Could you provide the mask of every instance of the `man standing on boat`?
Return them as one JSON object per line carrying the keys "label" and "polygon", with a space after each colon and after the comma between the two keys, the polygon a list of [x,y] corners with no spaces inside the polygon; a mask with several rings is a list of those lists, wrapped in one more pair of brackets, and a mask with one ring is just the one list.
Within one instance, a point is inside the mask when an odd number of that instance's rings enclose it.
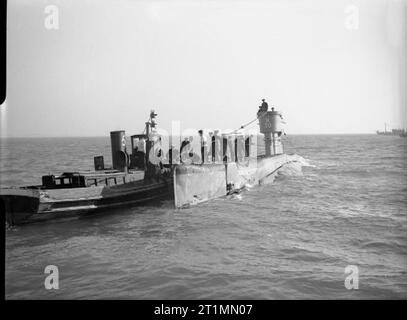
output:
{"label": "man standing on boat", "polygon": [[220,130],[214,130],[214,137],[215,145],[214,143],[215,153],[215,158],[214,162],[221,162],[223,157],[222,155],[223,149],[222,144],[223,146],[223,140],[221,135]]}
{"label": "man standing on boat", "polygon": [[210,131],[209,134],[209,140],[210,144],[209,153],[211,161],[213,164],[215,161],[215,139],[214,132]]}
{"label": "man standing on boat", "polygon": [[190,139],[189,141],[188,137],[185,137],[181,144],[180,151],[180,162],[183,163],[184,163],[183,158],[183,151],[184,153],[186,149],[187,150],[186,154],[188,151],[188,147],[190,144]]}
{"label": "man standing on boat", "polygon": [[201,163],[204,163],[206,159],[207,153],[207,140],[206,136],[203,135],[203,131],[202,129],[198,131],[200,137],[201,155]]}

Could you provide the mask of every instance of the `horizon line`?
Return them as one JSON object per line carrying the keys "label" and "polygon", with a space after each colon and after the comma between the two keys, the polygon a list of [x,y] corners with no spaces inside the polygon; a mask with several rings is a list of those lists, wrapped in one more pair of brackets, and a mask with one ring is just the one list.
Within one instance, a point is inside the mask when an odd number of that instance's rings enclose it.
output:
{"label": "horizon line", "polygon": [[[21,138],[27,139],[52,138],[93,138],[110,137],[110,135],[73,135],[71,136],[0,136],[0,139]],[[370,132],[361,132],[359,133],[298,133],[288,134],[285,136],[315,135],[377,135],[376,131],[372,133]],[[134,134],[130,135],[125,135],[129,137],[133,135]],[[263,133],[258,133],[259,136]]]}

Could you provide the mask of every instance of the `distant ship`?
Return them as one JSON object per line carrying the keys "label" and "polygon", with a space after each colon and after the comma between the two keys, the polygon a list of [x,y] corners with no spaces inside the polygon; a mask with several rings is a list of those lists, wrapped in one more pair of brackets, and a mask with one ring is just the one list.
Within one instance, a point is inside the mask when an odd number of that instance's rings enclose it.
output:
{"label": "distant ship", "polygon": [[381,135],[391,136],[395,136],[406,137],[407,135],[407,133],[405,129],[393,129],[390,131],[387,130],[387,125],[385,122],[385,130],[383,131],[376,131],[376,134]]}

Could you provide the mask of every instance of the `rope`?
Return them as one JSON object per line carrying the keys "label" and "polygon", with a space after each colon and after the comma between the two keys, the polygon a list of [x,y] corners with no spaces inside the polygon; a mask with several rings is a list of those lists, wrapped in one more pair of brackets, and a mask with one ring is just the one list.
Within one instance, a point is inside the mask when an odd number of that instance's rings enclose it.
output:
{"label": "rope", "polygon": [[265,115],[267,114],[267,112],[263,112],[260,116],[257,117],[253,120],[241,126],[232,132],[233,133],[234,133],[242,129],[243,129],[254,122],[255,121],[261,118]]}

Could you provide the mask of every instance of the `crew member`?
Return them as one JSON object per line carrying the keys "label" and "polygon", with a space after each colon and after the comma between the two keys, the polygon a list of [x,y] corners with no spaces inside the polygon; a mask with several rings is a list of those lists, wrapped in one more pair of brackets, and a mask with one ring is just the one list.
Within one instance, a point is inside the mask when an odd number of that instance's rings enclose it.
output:
{"label": "crew member", "polygon": [[268,110],[268,103],[264,100],[266,99],[262,99],[262,102],[261,107],[260,107],[262,112],[267,112]]}
{"label": "crew member", "polygon": [[207,140],[206,136],[203,135],[203,131],[202,129],[198,131],[200,137],[201,155],[201,163],[204,163],[206,159],[207,151]]}
{"label": "crew member", "polygon": [[215,152],[215,162],[219,162],[222,161],[222,146],[223,140],[220,134],[220,131],[218,130],[214,130],[214,134],[215,148],[214,146]]}
{"label": "crew member", "polygon": [[211,159],[212,162],[215,162],[216,146],[215,141],[215,137],[214,132],[210,131],[212,132],[209,132],[209,134],[211,145],[210,149]]}
{"label": "crew member", "polygon": [[[181,144],[180,151],[180,162],[183,163],[184,163],[183,159],[188,159],[189,156],[191,159],[193,155],[194,154],[191,154],[192,151],[191,144],[193,140],[193,139],[192,135],[191,137],[185,137]],[[188,153],[188,157],[186,156],[184,155]]]}

